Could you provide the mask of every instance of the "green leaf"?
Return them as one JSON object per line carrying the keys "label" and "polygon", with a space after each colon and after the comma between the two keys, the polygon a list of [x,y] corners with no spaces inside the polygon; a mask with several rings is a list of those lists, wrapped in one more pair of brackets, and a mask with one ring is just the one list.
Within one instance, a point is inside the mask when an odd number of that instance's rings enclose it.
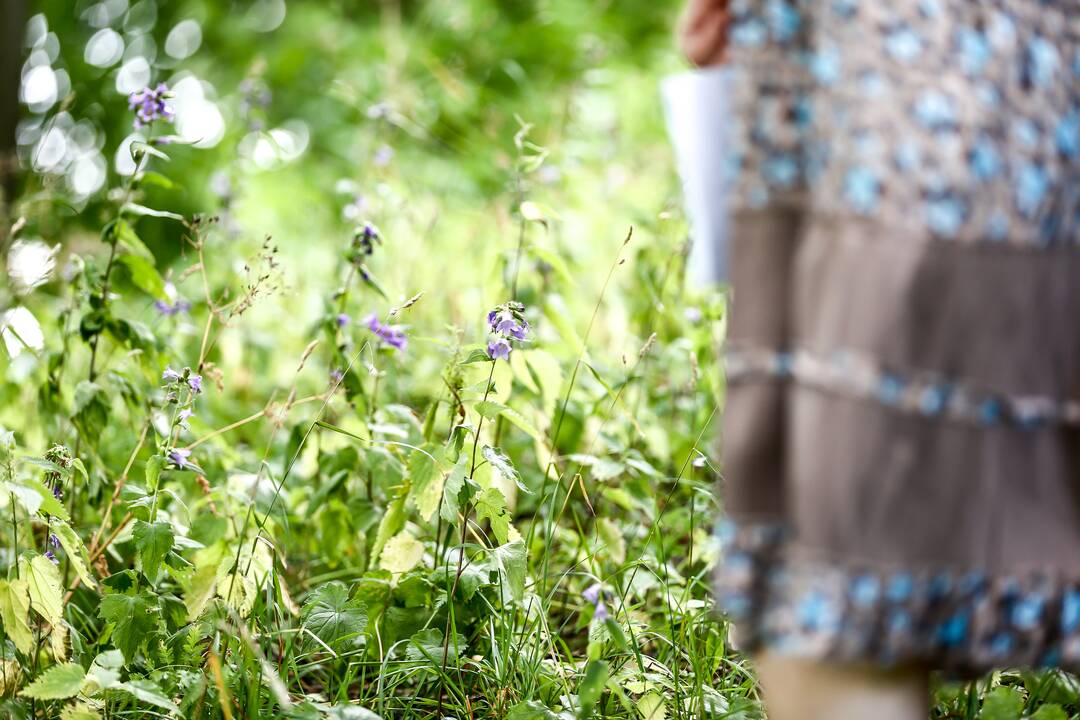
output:
{"label": "green leaf", "polygon": [[61,581],[59,569],[45,555],[36,555],[28,563],[25,557],[19,558],[19,577],[26,581],[32,608],[52,625],[57,626],[62,622],[63,609]]}
{"label": "green leaf", "polygon": [[1019,691],[1011,687],[999,686],[989,693],[985,698],[977,720],[1020,720],[1024,705],[1024,698]]}
{"label": "green leaf", "polygon": [[99,616],[113,627],[113,644],[123,653],[126,663],[130,664],[140,649],[144,647],[157,627],[159,610],[156,601],[141,594],[137,595],[109,594],[102,598],[99,608]]}
{"label": "green leaf", "polygon": [[582,717],[590,716],[602,693],[607,682],[609,673],[607,663],[601,660],[590,660],[586,666],[584,675],[578,689],[578,694]]}
{"label": "green leaf", "polygon": [[489,487],[484,490],[476,500],[476,514],[478,520],[488,519],[498,542],[502,544],[507,543],[509,535],[510,519],[505,498],[497,488]]}
{"label": "green leaf", "polygon": [[185,219],[182,215],[173,212],[153,209],[133,202],[128,202],[121,209],[121,213],[137,216],[148,216],[175,220],[183,223]]}
{"label": "green leaf", "polygon": [[368,619],[365,605],[357,599],[349,600],[349,590],[343,583],[335,581],[321,586],[310,595],[304,605],[302,615],[304,627],[324,643],[336,651],[346,644],[355,646],[366,630]]}
{"label": "green leaf", "polygon": [[1064,710],[1058,704],[1047,704],[1041,706],[1035,713],[1031,715],[1029,720],[1068,720],[1068,717]]}
{"label": "green leaf", "polygon": [[442,494],[444,477],[434,453],[439,452],[431,447],[425,447],[413,451],[409,459],[408,470],[411,481],[409,496],[410,503],[415,506],[421,518],[430,522],[438,507]]}
{"label": "green leaf", "polygon": [[381,552],[379,560],[379,567],[396,574],[404,573],[418,565],[422,559],[424,550],[423,546],[409,531],[402,531],[386,542]]}
{"label": "green leaf", "polygon": [[179,708],[166,696],[157,684],[147,679],[137,679],[115,684],[108,689],[112,691],[121,691],[129,694],[144,703],[156,706],[171,712],[178,712]]}
{"label": "green leaf", "polygon": [[69,516],[67,510],[46,485],[35,478],[24,478],[18,484],[10,482],[5,483],[6,489],[14,495],[19,502],[30,515],[36,515],[40,512],[67,520]]}
{"label": "green leaf", "polygon": [[559,720],[559,716],[541,703],[537,701],[530,701],[519,703],[512,707],[506,717],[506,720]]}
{"label": "green leaf", "polygon": [[608,555],[615,564],[620,565],[626,560],[626,546],[624,538],[617,525],[612,521],[606,518],[599,518],[596,522],[596,528],[598,536],[601,542],[606,549]]}
{"label": "green leaf", "polygon": [[463,453],[458,461],[445,478],[442,491],[442,503],[439,516],[445,521],[452,524],[457,523],[460,510],[459,495],[464,486],[465,478],[467,471],[468,457]]}
{"label": "green leaf", "polygon": [[404,525],[405,519],[404,509],[407,495],[401,494],[391,502],[379,525],[371,552],[371,559],[379,558],[383,548],[390,538],[399,532]]}
{"label": "green leaf", "polygon": [[107,395],[101,386],[83,379],[76,387],[74,397],[74,407],[73,420],[83,437],[96,440],[105,429],[108,421],[110,407]]}
{"label": "green leaf", "polygon": [[443,641],[445,637],[442,631],[437,628],[429,628],[416,633],[410,638],[406,651],[406,658],[411,661],[439,666],[453,664],[465,649],[465,638],[460,634],[456,633],[450,636],[448,643]]}
{"label": "green leaf", "polygon": [[100,720],[101,715],[93,706],[86,702],[76,702],[75,704],[66,706],[61,710],[60,716],[60,720]]}
{"label": "green leaf", "polygon": [[74,570],[84,585],[91,588],[96,587],[96,583],[89,571],[89,560],[86,548],[82,541],[72,528],[64,521],[54,518],[50,525],[51,530],[58,538]]}
{"label": "green leaf", "polygon": [[527,556],[524,541],[519,540],[495,548],[492,552],[493,557],[505,581],[511,596],[514,600],[519,601],[523,599],[527,567]]}
{"label": "green leaf", "polygon": [[29,656],[34,646],[34,638],[29,624],[30,602],[27,582],[22,579],[16,579],[9,582],[5,580],[0,580],[0,619],[2,619],[4,630],[20,652]]}
{"label": "green leaf", "polygon": [[140,255],[130,254],[125,254],[116,259],[117,266],[125,271],[132,284],[140,290],[152,297],[159,300],[168,300],[164,281],[153,262]]}
{"label": "green leaf", "polygon": [[491,465],[494,470],[507,480],[514,482],[521,491],[527,493],[531,492],[524,483],[520,475],[507,455],[499,447],[485,446],[482,449],[482,455]]}
{"label": "green leaf", "polygon": [[174,541],[174,536],[171,524],[162,520],[151,524],[138,519],[134,526],[133,535],[140,559],[142,563],[142,571],[151,582],[156,582],[163,560],[173,547]]}
{"label": "green leaf", "polygon": [[20,695],[42,700],[52,700],[72,697],[79,693],[85,679],[86,675],[81,665],[74,663],[65,663],[51,667],[20,692]]}

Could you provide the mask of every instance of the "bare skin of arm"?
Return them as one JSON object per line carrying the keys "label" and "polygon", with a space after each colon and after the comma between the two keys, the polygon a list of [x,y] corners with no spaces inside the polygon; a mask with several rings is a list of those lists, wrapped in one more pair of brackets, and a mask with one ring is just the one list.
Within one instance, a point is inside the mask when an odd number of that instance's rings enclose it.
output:
{"label": "bare skin of arm", "polygon": [[725,60],[730,17],[728,0],[689,0],[679,27],[679,40],[683,53],[694,64],[701,67],[721,64]]}

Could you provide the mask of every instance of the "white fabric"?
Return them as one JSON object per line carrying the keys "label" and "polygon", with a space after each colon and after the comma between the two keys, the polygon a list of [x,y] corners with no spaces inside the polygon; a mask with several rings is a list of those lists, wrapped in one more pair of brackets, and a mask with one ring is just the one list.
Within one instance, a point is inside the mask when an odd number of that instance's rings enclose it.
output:
{"label": "white fabric", "polygon": [[727,167],[730,161],[726,156],[728,145],[725,135],[728,125],[728,87],[730,71],[721,65],[682,73],[664,78],[661,90],[669,132],[683,189],[685,206],[691,229],[691,249],[688,264],[688,281],[692,286],[701,287],[728,281],[728,222],[726,213]]}

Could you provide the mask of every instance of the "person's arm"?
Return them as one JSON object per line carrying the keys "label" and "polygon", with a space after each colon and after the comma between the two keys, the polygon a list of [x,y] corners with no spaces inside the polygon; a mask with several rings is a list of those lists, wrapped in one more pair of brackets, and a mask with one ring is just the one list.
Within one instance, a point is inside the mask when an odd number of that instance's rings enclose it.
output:
{"label": "person's arm", "polygon": [[724,61],[727,48],[730,19],[729,0],[689,0],[679,31],[680,44],[685,55],[694,64],[701,67],[720,64]]}

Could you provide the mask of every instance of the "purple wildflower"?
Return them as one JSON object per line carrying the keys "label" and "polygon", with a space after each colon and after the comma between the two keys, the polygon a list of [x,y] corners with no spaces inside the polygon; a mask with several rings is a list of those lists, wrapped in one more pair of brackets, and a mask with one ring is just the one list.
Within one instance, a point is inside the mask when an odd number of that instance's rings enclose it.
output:
{"label": "purple wildflower", "polygon": [[330,378],[333,384],[337,385],[343,380],[344,376],[343,372],[339,369],[336,369],[330,372]]}
{"label": "purple wildflower", "polygon": [[379,337],[381,341],[399,350],[404,350],[407,345],[407,338],[404,332],[399,327],[384,324],[379,321],[376,315],[373,313],[366,318],[365,323],[369,330]]}
{"label": "purple wildflower", "polygon": [[50,550],[46,550],[44,556],[51,561],[54,565],[59,565],[59,561],[54,553]]}
{"label": "purple wildflower", "polygon": [[172,369],[170,365],[165,370],[162,375],[162,380],[170,383],[179,381],[182,377],[181,374]]}
{"label": "purple wildflower", "polygon": [[188,461],[191,454],[191,450],[184,448],[175,448],[167,454],[168,459],[179,469],[184,469],[193,468],[194,464]]}
{"label": "purple wildflower", "polygon": [[357,228],[354,234],[354,240],[358,244],[361,251],[364,255],[372,255],[374,252],[374,246],[376,242],[381,243],[382,239],[381,235],[377,227],[369,222],[365,221],[363,225]]}
{"label": "purple wildflower", "polygon": [[596,583],[583,591],[582,596],[586,601],[594,605],[593,619],[598,622],[605,622],[610,616],[602,595],[602,588],[600,584]]}
{"label": "purple wildflower", "polygon": [[61,544],[59,538],[54,534],[50,533],[48,540],[49,544],[54,548],[60,548]]}
{"label": "purple wildflower", "polygon": [[394,149],[387,145],[381,145],[374,154],[373,161],[374,165],[381,167],[388,165],[391,161],[394,155]]}
{"label": "purple wildflower", "polygon": [[187,381],[189,387],[192,393],[197,394],[202,393],[202,376],[197,374],[191,374]]}
{"label": "purple wildflower", "polygon": [[525,341],[530,328],[524,317],[524,305],[512,301],[503,304],[490,311],[487,316],[487,320],[490,333],[521,341]]}
{"label": "purple wildflower", "polygon": [[504,359],[508,359],[512,349],[510,343],[504,338],[496,338],[488,343],[487,348],[487,355],[493,360]]}
{"label": "purple wildflower", "polygon": [[181,313],[185,313],[189,311],[191,307],[190,302],[182,299],[178,299],[173,304],[166,301],[160,300],[155,301],[154,306],[157,311],[162,314],[168,316],[174,316]]}
{"label": "purple wildflower", "polygon": [[58,484],[51,487],[52,493],[57,500],[62,500],[63,496],[63,492],[59,484]]}
{"label": "purple wildflower", "polygon": [[337,326],[342,328],[346,326],[350,323],[351,319],[349,315],[345,313],[339,313],[335,319]]}
{"label": "purple wildflower", "polygon": [[135,112],[134,128],[138,129],[151,124],[157,120],[172,122],[175,112],[173,107],[166,101],[173,96],[165,83],[161,83],[155,88],[145,87],[141,90],[133,92],[129,95],[129,108]]}

